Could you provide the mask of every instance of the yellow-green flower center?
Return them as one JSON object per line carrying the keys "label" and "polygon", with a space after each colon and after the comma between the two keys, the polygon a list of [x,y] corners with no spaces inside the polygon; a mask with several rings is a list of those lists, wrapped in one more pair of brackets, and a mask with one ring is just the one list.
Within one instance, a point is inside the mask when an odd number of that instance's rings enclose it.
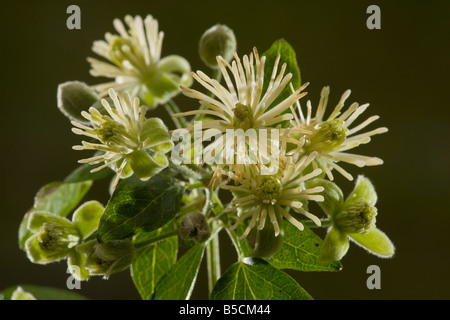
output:
{"label": "yellow-green flower center", "polygon": [[266,204],[272,204],[276,203],[277,200],[280,195],[282,187],[280,181],[276,178],[271,176],[269,177],[265,177],[262,181],[258,188],[258,195],[262,202]]}
{"label": "yellow-green flower center", "polygon": [[102,143],[107,144],[113,142],[115,136],[119,134],[120,131],[124,132],[125,128],[123,126],[116,122],[111,120],[112,121],[105,121],[105,122],[101,124],[99,128],[95,129],[95,132]]}
{"label": "yellow-green flower center", "polygon": [[334,218],[334,222],[337,227],[343,231],[347,233],[367,233],[374,229],[376,225],[377,208],[371,205],[364,199],[360,199],[349,205],[343,210],[337,214]]}
{"label": "yellow-green flower center", "polygon": [[313,130],[313,134],[310,136],[308,145],[306,147],[308,152],[316,151],[321,152],[329,152],[334,150],[340,146],[345,140],[348,129],[344,125],[343,121],[336,119],[324,122],[317,129]]}
{"label": "yellow-green flower center", "polygon": [[75,228],[71,228],[58,225],[59,224],[44,223],[38,236],[38,240],[40,248],[47,251],[56,251],[60,252],[71,248],[78,244],[79,240],[78,233]]}
{"label": "yellow-green flower center", "polygon": [[248,128],[252,128],[254,124],[253,111],[249,106],[243,104],[237,103],[233,111],[234,114],[233,119],[234,128],[237,129],[243,129],[244,131],[250,129]]}

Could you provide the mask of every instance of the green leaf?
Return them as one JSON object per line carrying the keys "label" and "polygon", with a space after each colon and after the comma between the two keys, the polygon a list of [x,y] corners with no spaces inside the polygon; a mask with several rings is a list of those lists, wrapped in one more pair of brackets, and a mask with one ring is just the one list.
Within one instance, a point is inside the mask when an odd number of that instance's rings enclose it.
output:
{"label": "green leaf", "polygon": [[99,224],[97,237],[99,242],[125,239],[141,232],[147,232],[155,230],[161,227],[173,218],[178,211],[180,207],[183,190],[181,186],[174,179],[160,175],[156,175],[149,180],[144,182],[134,177],[122,181],[118,186],[108,203],[102,216]]}
{"label": "green leaf", "polygon": [[[136,254],[135,259],[131,267],[131,273],[133,281],[137,289],[143,300],[151,300],[153,295],[156,284],[163,275],[176,263],[178,248],[178,236],[173,236],[159,241],[152,244],[136,250]],[[174,228],[174,224],[168,223],[163,228],[147,233],[142,233],[136,237],[135,242],[138,242],[153,238],[160,236]]]}
{"label": "green leaf", "polygon": [[[295,90],[301,86],[301,80],[300,71],[297,62],[295,50],[292,47],[285,39],[281,39],[274,42],[270,48],[265,52],[263,54],[266,58],[264,69],[264,79],[263,92],[266,91],[270,81],[277,56],[280,55],[280,59],[277,71],[279,72],[283,63],[287,64],[285,75],[291,73],[292,75],[291,82]],[[289,85],[287,85],[278,97],[274,101],[271,106],[275,106],[279,103],[287,98],[292,92]]]}
{"label": "green leaf", "polygon": [[26,240],[33,234],[27,229],[29,215],[33,212],[38,211],[43,211],[51,213],[58,216],[65,217],[75,208],[85,195],[92,185],[92,181],[82,181],[84,182],[70,183],[54,182],[46,185],[40,189],[35,197],[33,206],[25,215],[20,225],[18,235],[20,248],[24,249]]}
{"label": "green leaf", "polygon": [[24,284],[18,285],[12,286],[7,288],[2,291],[5,300],[10,300],[13,293],[19,286],[26,292],[30,293],[38,300],[87,300],[87,298],[75,292],[71,291],[48,287]]}
{"label": "green leaf", "polygon": [[108,167],[96,172],[92,173],[90,171],[104,164],[100,163],[95,165],[85,164],[81,165],[67,176],[64,181],[66,183],[80,182],[89,180],[93,181],[102,179],[113,175],[114,171]]}
{"label": "green leaf", "polygon": [[188,300],[194,287],[198,272],[202,259],[204,253],[205,243],[198,243],[184,254],[160,280],[155,287],[154,300]]}
{"label": "green leaf", "polygon": [[374,229],[367,234],[348,234],[351,240],[371,253],[383,258],[389,258],[393,256],[395,252],[395,248],[393,244],[390,240],[385,233],[378,229]]}
{"label": "green leaf", "polygon": [[312,179],[305,183],[307,188],[312,188],[320,186],[324,188],[324,191],[320,193],[324,198],[324,202],[318,202],[319,206],[331,217],[340,212],[343,206],[344,202],[344,198],[342,190],[334,183],[330,181],[323,179]]}
{"label": "green leaf", "polygon": [[319,262],[319,255],[323,240],[315,234],[315,233],[305,226],[303,231],[299,231],[296,227],[289,223],[285,223],[285,232],[283,244],[279,252],[275,254],[272,258],[267,260],[273,267],[280,269],[290,269],[309,272],[332,272],[339,271],[343,268],[339,261],[334,261],[330,263],[323,263]]}
{"label": "green leaf", "polygon": [[265,261],[261,259],[246,259],[250,263],[238,262],[230,267],[217,282],[211,294],[211,300],[310,300],[313,298],[291,277],[282,271],[275,268]]}

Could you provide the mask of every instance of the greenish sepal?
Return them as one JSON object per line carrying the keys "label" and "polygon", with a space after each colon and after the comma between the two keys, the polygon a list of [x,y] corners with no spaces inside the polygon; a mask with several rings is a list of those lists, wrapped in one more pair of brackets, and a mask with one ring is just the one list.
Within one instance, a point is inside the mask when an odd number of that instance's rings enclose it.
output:
{"label": "greenish sepal", "polygon": [[78,280],[82,281],[87,280],[90,276],[89,270],[85,267],[87,257],[86,256],[86,255],[76,250],[72,250],[68,258],[68,268],[71,274]]}
{"label": "greenish sepal", "polygon": [[180,85],[189,86],[192,84],[192,78],[190,74],[190,65],[184,58],[175,55],[171,55],[160,60],[155,69],[148,73],[143,81],[143,85],[141,86],[138,94],[145,104],[150,107],[153,108],[168,101],[181,91]]}
{"label": "greenish sepal", "polygon": [[60,260],[67,257],[70,253],[72,249],[68,248],[64,250],[53,250],[49,251],[42,248],[38,239],[38,234],[32,236],[26,241],[25,245],[25,249],[28,258],[31,262],[39,264],[46,264]]}
{"label": "greenish sepal", "polygon": [[334,183],[330,181],[323,179],[316,179],[318,178],[307,181],[305,184],[307,188],[312,188],[320,186],[325,189],[320,194],[324,197],[324,201],[318,203],[321,208],[331,217],[333,217],[342,209],[344,202],[344,198],[342,190]]}
{"label": "greenish sepal", "polygon": [[332,226],[328,231],[322,246],[319,256],[319,261],[323,263],[330,263],[334,261],[338,261],[342,259],[342,258],[347,252],[349,248],[349,241],[347,235],[336,228]]}
{"label": "greenish sepal", "polygon": [[76,227],[77,227],[82,238],[83,239],[87,238],[90,235],[97,229],[101,216],[104,210],[104,206],[97,201],[88,201],[83,204],[74,212],[72,220]]}
{"label": "greenish sepal", "polygon": [[216,69],[219,67],[217,62],[216,57],[220,55],[227,61],[231,60],[236,49],[237,43],[235,35],[232,29],[225,25],[220,24],[216,24],[204,32],[200,39],[199,46],[199,54],[201,59],[208,67]]}
{"label": "greenish sepal", "polygon": [[254,250],[250,254],[251,257],[266,258],[266,259],[270,258],[280,250],[283,243],[284,237],[284,230],[282,224],[282,220],[278,216],[277,219],[280,226],[280,232],[276,237],[273,225],[270,221],[266,221],[264,228],[261,230],[257,230],[256,234],[256,238]]}
{"label": "greenish sepal", "polygon": [[149,119],[145,121],[142,130],[141,137],[142,141],[149,140],[144,146],[144,148],[151,148],[156,151],[160,151],[165,153],[169,151],[173,148],[173,144],[167,127],[161,119],[155,117]]}
{"label": "greenish sepal", "polygon": [[18,286],[14,292],[12,293],[11,300],[37,300],[32,294],[23,290],[22,287]]}
{"label": "greenish sepal", "polygon": [[82,111],[87,111],[94,104],[100,100],[99,96],[95,92],[95,91],[83,82],[75,81],[71,81],[60,84],[58,87],[57,98],[57,105],[61,112],[70,119],[85,124],[89,124],[89,120],[85,119],[81,114]]}
{"label": "greenish sepal", "polygon": [[134,173],[137,177],[143,181],[147,180],[159,172],[163,169],[168,166],[168,159],[164,154],[157,152],[150,156],[146,151],[142,150],[137,150],[129,155],[129,163]]}
{"label": "greenish sepal", "polygon": [[374,206],[377,201],[377,194],[373,185],[370,180],[362,175],[359,175],[355,184],[355,188],[346,200],[346,204],[348,204],[358,200],[359,199],[364,198],[370,205]]}
{"label": "greenish sepal", "polygon": [[127,163],[124,168],[120,176],[121,179],[125,179],[131,177],[133,173],[133,171],[130,164],[128,163]]}
{"label": "greenish sepal", "polygon": [[370,253],[378,256],[382,258],[391,258],[395,252],[395,248],[393,244],[386,234],[377,228],[375,228],[370,232],[366,234],[347,234],[353,242],[365,249]]}
{"label": "greenish sepal", "polygon": [[158,63],[157,71],[164,73],[167,78],[171,80],[173,84],[175,84],[178,89],[180,85],[186,86],[190,86],[193,81],[191,74],[191,69],[190,65],[188,61],[182,57],[177,55],[171,55],[161,59]]}
{"label": "greenish sepal", "polygon": [[37,233],[41,231],[41,228],[45,223],[58,224],[67,228],[73,228],[73,224],[68,219],[61,217],[55,215],[50,213],[44,212],[32,212],[28,220],[28,226],[27,226],[30,231]]}

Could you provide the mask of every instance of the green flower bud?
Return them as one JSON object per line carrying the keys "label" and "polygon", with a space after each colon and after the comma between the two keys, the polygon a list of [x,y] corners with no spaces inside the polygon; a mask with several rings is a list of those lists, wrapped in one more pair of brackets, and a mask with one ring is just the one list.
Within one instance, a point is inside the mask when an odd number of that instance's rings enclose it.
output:
{"label": "green flower bud", "polygon": [[82,111],[88,111],[90,107],[97,103],[100,99],[96,92],[83,82],[75,81],[71,81],[60,84],[58,87],[57,98],[57,105],[61,112],[67,117],[71,120],[74,120],[83,124],[89,125],[89,121],[81,116]]}
{"label": "green flower bud", "polygon": [[230,61],[233,57],[237,44],[236,38],[232,29],[225,25],[217,24],[205,31],[200,40],[199,47],[199,53],[202,60],[208,67],[213,68],[218,68],[216,57],[221,55],[225,60]]}
{"label": "green flower bud", "polygon": [[361,233],[365,234],[371,232],[375,227],[376,221],[377,209],[373,206],[368,203],[365,199],[362,198],[345,205],[344,204],[344,208],[338,213],[334,217],[334,225],[341,230],[346,233]]}
{"label": "green flower bud", "polygon": [[210,227],[207,222],[206,218],[201,212],[195,211],[196,212],[191,212],[185,215],[182,219],[180,223],[179,233],[181,238],[184,239],[194,238],[198,242],[204,242],[210,237],[211,233]]}
{"label": "green flower bud", "polygon": [[124,270],[130,266],[135,255],[135,249],[130,239],[118,240],[100,243],[96,240],[92,240],[78,246],[77,251],[87,254],[87,257],[85,266],[91,275],[102,275],[106,280],[113,274]]}

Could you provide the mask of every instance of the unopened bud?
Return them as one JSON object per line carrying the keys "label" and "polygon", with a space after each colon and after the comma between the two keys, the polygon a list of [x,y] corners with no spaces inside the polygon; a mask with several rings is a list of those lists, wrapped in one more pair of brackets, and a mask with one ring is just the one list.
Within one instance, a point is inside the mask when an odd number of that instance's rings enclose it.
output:
{"label": "unopened bud", "polygon": [[211,235],[211,231],[209,226],[204,215],[200,212],[195,211],[187,214],[182,218],[180,225],[179,231],[181,239],[185,239],[194,238],[198,242],[203,242],[207,240]]}
{"label": "unopened bud", "polygon": [[230,61],[233,57],[237,45],[236,38],[232,29],[225,25],[217,24],[205,31],[200,40],[199,47],[199,53],[202,60],[205,64],[211,68],[218,68],[216,57],[221,55],[226,61]]}
{"label": "unopened bud", "polygon": [[78,246],[77,249],[81,252],[87,254],[86,267],[91,275],[103,275],[106,280],[113,274],[124,270],[130,266],[133,260],[135,253],[135,249],[130,239],[126,240],[118,240],[101,243],[98,243],[97,240],[92,240],[83,244]]}

